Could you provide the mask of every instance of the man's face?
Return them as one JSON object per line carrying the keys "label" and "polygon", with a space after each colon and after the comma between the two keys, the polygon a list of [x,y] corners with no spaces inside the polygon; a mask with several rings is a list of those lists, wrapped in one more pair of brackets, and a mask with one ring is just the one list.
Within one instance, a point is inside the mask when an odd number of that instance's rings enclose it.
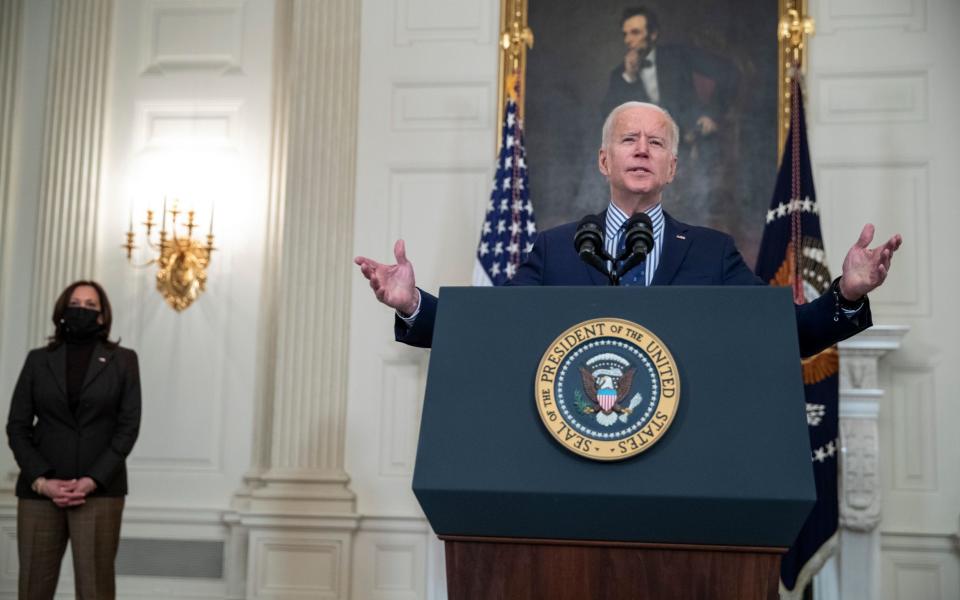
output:
{"label": "man's face", "polygon": [[655,108],[637,107],[622,111],[615,117],[607,145],[599,151],[599,169],[608,179],[611,190],[611,198],[619,204],[630,205],[636,200],[659,201],[663,188],[672,181],[676,172],[677,159],[672,150],[672,131],[666,116]]}
{"label": "man's face", "polygon": [[655,42],[657,38],[657,33],[648,34],[646,15],[636,15],[626,19],[623,23],[623,27],[624,43],[628,49],[637,51],[643,54],[648,52]]}

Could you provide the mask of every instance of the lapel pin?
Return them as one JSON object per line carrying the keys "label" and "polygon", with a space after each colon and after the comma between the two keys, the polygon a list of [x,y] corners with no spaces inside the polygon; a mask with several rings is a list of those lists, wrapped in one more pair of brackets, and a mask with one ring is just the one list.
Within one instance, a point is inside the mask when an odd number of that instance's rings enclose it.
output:
{"label": "lapel pin", "polygon": [[98,357],[98,360],[103,363],[107,362],[106,361],[106,358],[101,356],[102,357]]}
{"label": "lapel pin", "polygon": [[676,234],[676,238],[681,240],[685,240],[686,238],[685,236],[680,234]]}

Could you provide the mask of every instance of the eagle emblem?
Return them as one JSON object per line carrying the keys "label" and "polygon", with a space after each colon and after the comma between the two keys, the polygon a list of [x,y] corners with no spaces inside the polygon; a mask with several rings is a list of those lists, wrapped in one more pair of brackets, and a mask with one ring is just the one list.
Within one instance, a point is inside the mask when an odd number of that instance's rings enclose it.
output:
{"label": "eagle emblem", "polygon": [[534,397],[541,421],[555,441],[569,451],[590,460],[617,461],[644,452],[656,443],[668,429],[677,412],[680,390],[677,364],[669,350],[655,333],[632,321],[610,317],[592,319],[575,324],[558,335],[545,351],[535,374]]}
{"label": "eagle emblem", "polygon": [[618,420],[625,423],[635,408],[643,400],[639,392],[630,399],[628,406],[622,404],[627,401],[636,369],[625,359],[617,354],[605,353],[596,356],[587,361],[586,366],[579,369],[587,401],[578,403],[580,410],[585,414],[595,414],[599,425],[610,426]]}

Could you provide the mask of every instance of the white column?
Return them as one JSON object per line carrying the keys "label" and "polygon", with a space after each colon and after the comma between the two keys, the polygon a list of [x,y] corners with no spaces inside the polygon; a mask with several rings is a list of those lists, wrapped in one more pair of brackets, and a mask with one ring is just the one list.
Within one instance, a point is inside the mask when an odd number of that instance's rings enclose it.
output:
{"label": "white column", "polygon": [[[282,0],[278,3],[272,179],[263,312],[268,317],[261,330],[263,381],[257,415],[254,455],[246,489],[237,494],[238,521],[247,540],[246,598],[282,598],[295,589],[304,597],[347,598],[353,532],[359,523],[343,462],[355,174],[360,22],[360,4],[350,0]],[[289,564],[310,565],[310,569],[289,568]]]}
{"label": "white column", "polygon": [[[6,213],[12,201],[14,152],[15,105],[22,25],[23,0],[1,0],[0,5],[0,236],[5,234]],[[4,244],[0,241],[0,265],[3,265]]]}
{"label": "white column", "polygon": [[880,401],[885,393],[879,382],[879,361],[885,354],[899,348],[908,326],[875,326],[840,345],[840,471],[838,484],[840,531],[839,554],[825,566],[815,585],[817,598],[823,600],[839,600],[843,598],[880,598],[880,533],[877,527],[881,518],[881,498],[878,421],[880,413]]}
{"label": "white column", "polygon": [[72,280],[94,276],[95,240],[98,201],[101,187],[101,174],[113,0],[73,0],[54,3],[45,116],[39,211],[33,269],[34,277],[28,334],[31,345],[39,343],[50,333],[49,312],[57,294]]}

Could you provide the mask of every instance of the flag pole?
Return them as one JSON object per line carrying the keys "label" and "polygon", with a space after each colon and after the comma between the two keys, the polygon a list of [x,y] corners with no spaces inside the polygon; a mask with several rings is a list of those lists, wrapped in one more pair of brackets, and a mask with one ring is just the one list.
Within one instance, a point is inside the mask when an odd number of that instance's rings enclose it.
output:
{"label": "flag pole", "polygon": [[[498,94],[498,107],[497,124],[503,123],[505,117],[504,113],[507,99],[515,93],[514,99],[517,105],[517,117],[522,121],[524,113],[526,51],[533,48],[534,38],[532,30],[528,26],[528,0],[501,0],[501,32],[499,41],[500,51]],[[497,153],[499,153],[501,140],[498,135],[497,144]]]}
{"label": "flag pole", "polygon": [[787,134],[790,128],[793,105],[792,75],[793,71],[806,72],[806,42],[808,37],[813,35],[815,31],[814,21],[807,13],[807,0],[780,0],[780,19],[778,25],[778,50],[780,58],[778,62],[778,138],[777,145],[778,159],[782,157]]}

